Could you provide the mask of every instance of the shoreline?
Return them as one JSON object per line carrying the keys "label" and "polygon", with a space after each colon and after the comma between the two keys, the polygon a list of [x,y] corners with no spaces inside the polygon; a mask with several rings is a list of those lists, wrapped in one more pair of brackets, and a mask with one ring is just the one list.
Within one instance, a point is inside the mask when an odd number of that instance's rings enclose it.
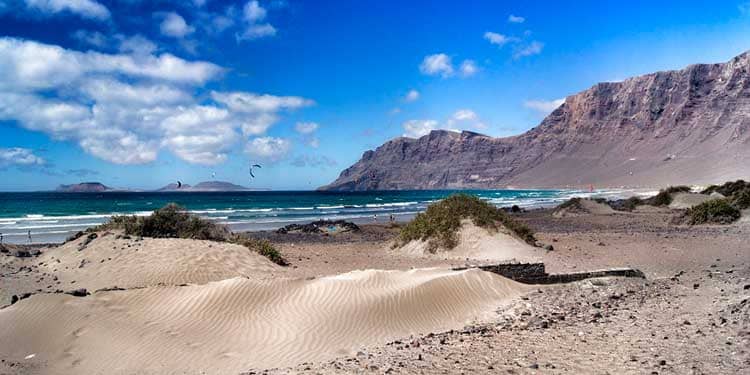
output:
{"label": "shoreline", "polygon": [[[692,227],[670,224],[674,211],[667,209],[555,217],[549,208],[512,214],[514,218],[534,228],[540,241],[554,245],[553,251],[534,248],[550,274],[571,273],[629,266],[643,271],[647,280],[608,277],[546,286],[523,285],[517,297],[491,303],[487,309],[471,302],[456,302],[458,297],[507,284],[484,285],[504,278],[483,273],[455,274],[446,270],[478,263],[474,260],[450,258],[448,253],[417,257],[392,251],[390,244],[399,229],[386,223],[364,224],[359,232],[344,232],[331,235],[295,233],[249,232],[244,235],[269,240],[290,263],[288,267],[274,266],[233,245],[206,241],[171,239],[126,239],[113,234],[103,235],[81,250],[81,239],[65,245],[42,249],[41,256],[28,258],[0,257],[0,273],[4,278],[1,305],[9,304],[12,295],[35,294],[5,309],[28,308],[30,316],[46,316],[32,307],[47,301],[63,304],[50,310],[58,314],[72,314],[79,303],[94,308],[111,300],[116,310],[85,310],[100,317],[91,321],[83,315],[66,315],[76,323],[63,329],[46,317],[47,339],[69,339],[89,349],[78,354],[84,366],[111,366],[119,360],[96,353],[109,347],[94,340],[105,331],[94,323],[123,309],[141,317],[137,302],[146,297],[148,309],[204,301],[223,306],[211,316],[222,321],[239,305],[249,308],[257,297],[246,296],[242,285],[249,283],[260,290],[283,284],[269,296],[297,286],[318,291],[317,298],[344,298],[325,309],[331,309],[362,297],[346,294],[347,288],[328,290],[339,283],[362,283],[362,291],[381,286],[386,289],[365,293],[370,298],[411,285],[397,294],[362,311],[383,311],[368,318],[374,328],[385,329],[378,340],[339,344],[337,327],[357,327],[364,318],[348,319],[346,313],[336,313],[333,320],[308,311],[324,329],[312,339],[301,326],[294,329],[296,339],[279,344],[302,356],[297,360],[277,358],[275,366],[246,353],[238,357],[261,366],[242,366],[229,357],[204,358],[192,367],[195,372],[225,365],[228,372],[315,373],[365,372],[382,373],[484,372],[493,370],[536,371],[641,373],[653,371],[679,373],[694,371],[729,373],[744,369],[750,358],[747,345],[750,341],[750,311],[747,304],[750,270],[745,243],[750,229],[747,222]],[[426,301],[412,299],[421,293],[431,295],[447,288],[459,288],[437,300],[472,305],[470,317],[481,312],[482,319],[450,322],[412,331],[387,331],[387,322],[400,319],[415,306],[391,315],[383,308],[413,301],[421,307]],[[65,361],[49,357],[59,346],[42,349],[27,335],[13,347],[30,348],[13,355],[1,355],[0,370],[21,369],[30,373],[46,373]],[[141,360],[128,363],[153,363],[152,350],[163,361],[192,340],[175,326],[170,330],[144,330],[162,345],[145,351],[135,348]],[[67,291],[86,287],[90,296],[75,297],[53,293],[56,289]],[[218,348],[235,340],[229,331],[210,347]],[[477,283],[460,287],[454,282],[467,279]],[[438,314],[442,307],[424,310],[419,314]],[[309,352],[309,342],[320,342],[323,346]],[[418,292],[419,288],[435,284],[441,287]],[[200,312],[183,312],[180,316],[202,316]],[[203,320],[189,320],[181,324],[199,325]],[[282,315],[292,310],[287,306],[278,306]],[[293,324],[297,318],[269,324]],[[93,329],[92,336],[76,328]],[[223,297],[224,287],[232,298]],[[364,308],[356,303],[346,308]]]}

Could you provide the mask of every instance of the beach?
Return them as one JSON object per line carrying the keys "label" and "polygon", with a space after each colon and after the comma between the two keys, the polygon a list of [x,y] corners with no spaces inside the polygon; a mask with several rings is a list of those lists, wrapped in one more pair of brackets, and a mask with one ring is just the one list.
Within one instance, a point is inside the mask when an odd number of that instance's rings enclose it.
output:
{"label": "beach", "polygon": [[[592,213],[557,218],[551,209],[531,210],[512,216],[534,229],[538,240],[553,249],[509,245],[544,263],[549,273],[557,274],[623,267],[641,269],[646,279],[610,277],[553,285],[527,285],[471,266],[499,260],[457,258],[447,251],[420,256],[393,248],[400,225],[384,223],[361,225],[361,230],[327,234],[255,232],[244,235],[269,240],[290,263],[283,268],[237,245],[198,240],[133,238],[112,232],[85,243],[85,237],[58,247],[42,248],[39,256],[25,257],[3,256],[0,325],[1,373],[444,373],[467,372],[566,373],[736,373],[750,365],[748,345],[750,338],[750,265],[747,242],[750,224],[742,220],[733,224],[693,226],[672,224],[677,210],[647,207],[630,212]],[[83,298],[65,293],[85,288]],[[12,296],[31,295],[11,305]]]}

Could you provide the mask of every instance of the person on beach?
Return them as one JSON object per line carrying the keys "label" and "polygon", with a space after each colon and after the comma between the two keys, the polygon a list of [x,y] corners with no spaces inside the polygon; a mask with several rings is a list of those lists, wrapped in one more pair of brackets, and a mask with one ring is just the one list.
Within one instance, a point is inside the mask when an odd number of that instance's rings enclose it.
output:
{"label": "person on beach", "polygon": [[389,221],[390,223],[394,223],[395,221],[395,216],[392,214],[390,214],[389,217]]}
{"label": "person on beach", "polygon": [[374,214],[373,217],[373,221],[376,222],[377,222],[377,214]]}
{"label": "person on beach", "polygon": [[29,229],[28,234],[28,239],[30,245],[32,243],[32,239],[31,232]]}
{"label": "person on beach", "polygon": [[3,242],[3,235],[0,231],[0,244],[4,243]]}

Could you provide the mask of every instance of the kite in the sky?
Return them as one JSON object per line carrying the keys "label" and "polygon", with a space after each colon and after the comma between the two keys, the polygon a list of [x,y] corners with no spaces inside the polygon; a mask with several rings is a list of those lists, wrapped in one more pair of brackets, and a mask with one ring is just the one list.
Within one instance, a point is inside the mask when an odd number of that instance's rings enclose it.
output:
{"label": "kite in the sky", "polygon": [[255,176],[253,172],[253,168],[262,168],[261,165],[257,164],[254,164],[250,166],[249,170],[249,174],[250,174],[252,178],[255,178]]}
{"label": "kite in the sky", "polygon": [[177,187],[178,189],[182,187],[182,185],[181,181],[177,181]]}

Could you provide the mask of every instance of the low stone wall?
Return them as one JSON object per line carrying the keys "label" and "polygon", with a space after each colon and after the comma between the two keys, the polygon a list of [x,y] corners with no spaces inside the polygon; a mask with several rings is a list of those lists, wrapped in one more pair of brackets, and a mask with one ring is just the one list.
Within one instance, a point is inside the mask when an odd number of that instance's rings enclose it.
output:
{"label": "low stone wall", "polygon": [[498,264],[474,266],[460,267],[454,268],[454,270],[462,270],[470,268],[478,268],[486,271],[495,273],[519,282],[529,284],[549,284],[566,283],[578,281],[590,278],[603,277],[632,277],[645,278],[645,275],[639,270],[631,268],[621,268],[561,274],[547,274],[544,263],[510,263],[508,264]]}

